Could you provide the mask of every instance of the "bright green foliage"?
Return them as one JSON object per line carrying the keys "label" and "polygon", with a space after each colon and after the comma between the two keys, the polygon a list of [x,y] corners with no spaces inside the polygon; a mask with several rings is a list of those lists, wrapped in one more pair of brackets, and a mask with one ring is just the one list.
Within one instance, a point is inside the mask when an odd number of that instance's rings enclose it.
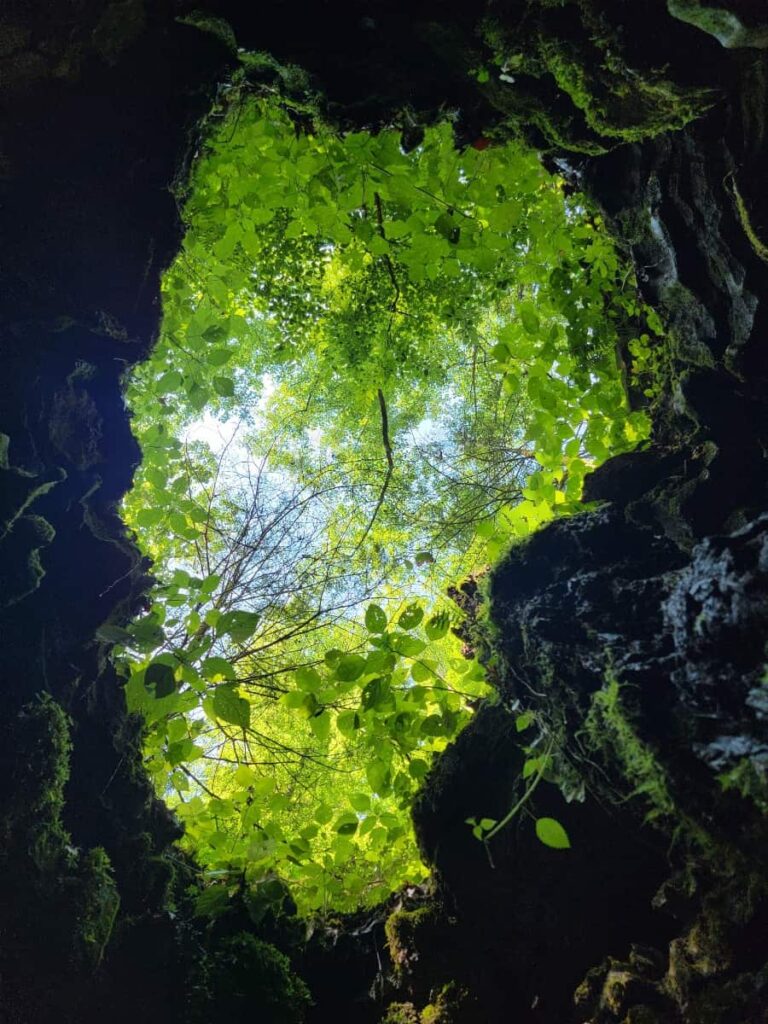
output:
{"label": "bright green foliage", "polygon": [[575,510],[587,468],[646,437],[646,417],[629,411],[617,359],[619,333],[629,337],[644,324],[630,279],[596,217],[541,168],[535,155],[514,146],[456,152],[448,125],[429,129],[420,147],[406,154],[397,133],[298,134],[277,104],[240,99],[222,117],[195,169],[184,212],[188,228],[181,253],[164,278],[164,327],[154,354],[134,377],[128,395],[144,459],[124,508],[160,578],[150,612],[114,640],[126,664],[128,706],[145,717],[147,763],[157,785],[186,824],[188,844],[221,884],[243,877],[257,888],[285,878],[301,910],[350,907],[380,899],[400,883],[424,879],[407,812],[432,756],[458,734],[485,688],[481,666],[465,657],[452,630],[458,614],[443,598],[446,585],[492,560],[504,547],[550,517]]}
{"label": "bright green foliage", "polygon": [[555,849],[569,849],[571,844],[566,831],[562,825],[555,819],[548,817],[543,817],[536,820],[536,835],[544,845],[548,846]]}

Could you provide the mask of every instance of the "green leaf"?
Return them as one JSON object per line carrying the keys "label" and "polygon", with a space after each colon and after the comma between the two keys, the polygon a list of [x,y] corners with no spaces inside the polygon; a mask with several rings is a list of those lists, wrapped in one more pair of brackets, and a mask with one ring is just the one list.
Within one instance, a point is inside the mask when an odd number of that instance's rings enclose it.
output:
{"label": "green leaf", "polygon": [[444,726],[442,716],[438,714],[432,714],[425,717],[422,721],[420,727],[421,734],[426,737],[436,737],[444,734]]}
{"label": "green leaf", "polygon": [[365,770],[367,780],[373,792],[381,796],[386,796],[391,786],[391,778],[389,766],[385,762],[378,760],[374,760],[367,765]]}
{"label": "green leaf", "polygon": [[165,373],[155,382],[154,389],[157,393],[162,395],[173,392],[179,391],[183,385],[184,381],[183,375],[178,371],[170,371]]}
{"label": "green leaf", "polygon": [[412,758],[408,765],[408,769],[409,773],[415,780],[419,781],[425,777],[429,768],[428,762],[418,758]]}
{"label": "green leaf", "polygon": [[336,819],[333,826],[334,830],[341,835],[349,835],[354,834],[357,830],[359,823],[357,816],[351,812],[345,812]]}
{"label": "green leaf", "polygon": [[434,674],[432,669],[425,662],[419,661],[412,664],[411,669],[411,676],[416,683],[422,683],[431,679]]}
{"label": "green leaf", "polygon": [[447,611],[443,611],[431,617],[427,622],[425,628],[426,635],[430,641],[436,641],[443,638],[448,632],[450,625],[450,617]]}
{"label": "green leaf", "polygon": [[390,645],[395,652],[406,657],[416,657],[425,649],[426,643],[418,639],[407,634],[400,634],[396,633],[391,635],[390,640]]}
{"label": "green leaf", "polygon": [[314,693],[299,690],[286,693],[280,699],[280,703],[287,708],[295,710],[303,710],[307,718],[310,718],[316,714],[321,707]]}
{"label": "green leaf", "polygon": [[211,681],[215,681],[219,679],[236,679],[236,674],[235,669],[225,658],[214,656],[204,659],[201,665],[201,672],[204,677]]}
{"label": "green leaf", "polygon": [[198,917],[206,917],[215,918],[226,912],[230,904],[228,889],[225,885],[217,884],[204,889],[200,892],[195,901],[194,914]]}
{"label": "green leaf", "polygon": [[396,657],[392,652],[382,649],[369,652],[366,657],[365,674],[389,674],[394,668],[397,661]]}
{"label": "green leaf", "polygon": [[344,655],[343,651],[334,648],[327,651],[324,656],[324,660],[327,666],[332,669],[335,669]]}
{"label": "green leaf", "polygon": [[533,723],[535,719],[533,712],[527,711],[516,717],[515,722],[516,731],[519,733],[528,729]]}
{"label": "green leaf", "polygon": [[244,729],[250,726],[250,704],[246,699],[241,697],[235,686],[231,684],[221,684],[216,687],[213,696],[213,710],[216,717],[223,721],[240,727]]}
{"label": "green leaf", "polygon": [[402,630],[410,630],[416,628],[421,622],[424,616],[424,612],[420,605],[413,603],[406,608],[400,615],[398,619],[398,624]]}
{"label": "green leaf", "polygon": [[321,804],[316,808],[314,815],[314,820],[321,824],[326,824],[331,821],[333,814],[332,808],[326,804]]}
{"label": "green leaf", "polygon": [[337,729],[344,735],[349,736],[361,728],[361,720],[358,711],[345,711],[338,714],[336,720]]}
{"label": "green leaf", "polygon": [[563,827],[557,820],[547,817],[537,819],[535,828],[538,839],[546,846],[556,849],[569,849],[571,845],[568,835]]}
{"label": "green leaf", "polygon": [[320,714],[317,714],[310,718],[310,726],[317,739],[324,743],[328,739],[330,734],[331,718],[327,711],[323,710]]}
{"label": "green leaf", "polygon": [[222,614],[217,622],[216,627],[218,633],[228,635],[236,642],[242,643],[249,639],[255,631],[261,618],[257,613],[243,610],[234,610]]}
{"label": "green leaf", "polygon": [[207,403],[210,396],[207,390],[198,383],[192,383],[187,389],[187,398],[190,406],[193,410],[198,412],[202,410]]}
{"label": "green leaf", "polygon": [[207,595],[213,594],[221,582],[221,576],[217,574],[211,574],[203,579],[200,585],[200,590],[202,594]]}
{"label": "green leaf", "polygon": [[176,688],[176,682],[174,669],[166,664],[154,661],[146,667],[144,678],[145,685],[153,691],[156,698],[160,698],[165,697],[174,692]]}
{"label": "green leaf", "polygon": [[218,367],[224,365],[234,357],[235,353],[235,349],[215,348],[210,350],[206,354],[206,360],[211,366]]}
{"label": "green leaf", "polygon": [[235,769],[233,776],[235,782],[240,786],[244,788],[248,788],[254,784],[256,780],[256,774],[253,769],[241,764]]}
{"label": "green leaf", "polygon": [[313,668],[309,667],[300,667],[294,674],[297,686],[302,690],[309,692],[315,691],[321,687],[322,683],[322,678],[318,672]]}
{"label": "green leaf", "polygon": [[354,793],[349,796],[349,802],[355,811],[364,812],[370,810],[371,803],[369,795],[364,793]]}
{"label": "green leaf", "polygon": [[202,748],[195,745],[193,741],[189,738],[188,738],[169,744],[166,754],[166,760],[169,766],[173,767],[184,762],[191,762],[203,756],[204,752]]}
{"label": "green leaf", "polygon": [[381,607],[375,604],[370,604],[367,608],[365,614],[365,624],[368,631],[374,633],[381,634],[386,630],[388,619],[386,614]]}
{"label": "green leaf", "polygon": [[235,386],[232,378],[221,376],[215,376],[212,381],[214,389],[219,396],[224,397],[232,397],[235,393]]}
{"label": "green leaf", "polygon": [[362,656],[355,654],[348,654],[342,656],[339,660],[335,670],[337,678],[341,681],[346,682],[351,682],[356,680],[362,676],[366,666],[366,660]]}
{"label": "green leaf", "polygon": [[364,711],[373,710],[378,710],[384,707],[394,707],[394,698],[388,677],[379,677],[372,680],[363,688],[362,695],[362,707]]}
{"label": "green leaf", "polygon": [[529,336],[536,336],[540,329],[540,320],[536,309],[531,302],[523,302],[517,308],[517,312],[524,330]]}

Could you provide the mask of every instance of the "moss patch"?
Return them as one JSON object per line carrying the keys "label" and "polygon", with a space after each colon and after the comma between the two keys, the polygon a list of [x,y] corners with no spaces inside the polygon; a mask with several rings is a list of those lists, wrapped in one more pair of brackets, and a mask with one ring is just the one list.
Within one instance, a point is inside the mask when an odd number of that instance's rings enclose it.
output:
{"label": "moss patch", "polygon": [[390,915],[385,924],[385,931],[390,957],[397,971],[407,971],[432,946],[432,941],[440,927],[440,916],[436,907],[429,905],[412,911],[399,910]]}
{"label": "moss patch", "polygon": [[517,26],[487,18],[482,27],[482,37],[500,71],[488,76],[482,89],[495,107],[509,115],[508,127],[516,134],[540,134],[547,146],[590,155],[601,155],[622,143],[639,141],[682,128],[710,108],[714,95],[710,90],[682,86],[669,79],[662,69],[629,65],[620,31],[609,22],[602,6],[589,0],[565,0],[557,3],[529,2]]}
{"label": "moss patch", "polygon": [[622,688],[615,674],[608,672],[605,686],[593,695],[590,709],[584,724],[585,733],[594,748],[608,748],[618,760],[626,777],[633,787],[628,796],[642,796],[651,806],[645,820],[661,818],[672,819],[676,813],[676,805],[669,792],[664,771],[650,748],[637,736],[622,702]]}
{"label": "moss patch", "polygon": [[7,906],[9,918],[19,917],[8,930],[19,935],[26,928],[33,928],[38,943],[45,945],[52,955],[59,958],[61,966],[93,970],[100,962],[113,929],[120,902],[109,858],[101,847],[85,852],[74,846],[62,820],[71,746],[69,717],[49,694],[44,694],[19,712],[6,753],[11,762],[8,799],[4,800],[7,810],[0,820],[0,866],[10,886]]}
{"label": "moss patch", "polygon": [[307,987],[293,971],[288,957],[273,946],[243,931],[225,940],[201,964],[201,976],[196,986],[197,996],[192,1019],[207,1023],[213,1018],[237,1024],[249,1024],[257,1019],[260,1024],[301,1024],[311,1000]]}

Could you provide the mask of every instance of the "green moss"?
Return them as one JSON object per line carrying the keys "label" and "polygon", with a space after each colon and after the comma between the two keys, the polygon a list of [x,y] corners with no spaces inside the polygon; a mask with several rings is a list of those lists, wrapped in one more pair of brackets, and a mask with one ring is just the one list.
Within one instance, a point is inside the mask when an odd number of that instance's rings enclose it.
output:
{"label": "green moss", "polygon": [[54,393],[48,416],[48,435],[53,447],[78,470],[85,471],[101,461],[102,455],[100,448],[103,436],[103,420],[87,385],[97,376],[97,370],[92,364],[80,361],[66,379],[65,385]]}
{"label": "green moss", "polygon": [[408,1002],[406,1003],[396,1003],[390,1004],[384,1016],[381,1020],[380,1024],[420,1024],[420,1015],[412,1003]]}
{"label": "green moss", "polygon": [[432,1002],[422,1010],[420,1024],[458,1024],[461,1020],[461,1012],[466,1000],[466,993],[454,982],[450,982],[444,985]]}
{"label": "green moss", "polygon": [[[75,846],[62,821],[71,747],[69,716],[49,694],[43,694],[20,711],[8,732],[6,755],[11,763],[8,798],[4,802],[6,809],[0,820],[0,867],[5,877],[13,880],[13,887],[4,897],[9,915],[20,918],[15,927],[34,928],[36,943],[47,949],[65,965],[91,970],[98,966],[112,932],[120,901],[107,854],[101,847],[83,852]],[[17,907],[14,902],[17,895],[21,900]]]}
{"label": "green moss", "polygon": [[768,246],[760,239],[755,230],[746,204],[736,184],[735,178],[732,174],[726,181],[726,185],[733,199],[738,217],[743,230],[757,256],[764,262],[768,263]]}
{"label": "green moss", "polygon": [[587,125],[598,137],[633,142],[682,128],[707,109],[707,93],[682,90],[670,82],[649,75],[635,74],[615,56],[606,63],[604,50],[579,47],[570,42],[551,37],[541,37],[540,52],[544,67],[554,78],[559,88],[583,114]]}
{"label": "green moss", "polygon": [[[608,21],[602,6],[589,0],[532,0],[518,26],[489,19],[482,26],[483,39],[501,70],[499,75],[491,75],[483,90],[494,105],[511,116],[506,126],[516,134],[530,138],[532,128],[551,146],[593,155],[604,153],[622,143],[639,141],[682,128],[707,110],[714,100],[710,90],[682,87],[666,78],[659,69],[630,67],[624,58],[621,36]],[[563,8],[569,8],[568,23],[573,31],[563,34]],[[573,26],[575,17],[581,22],[581,32]]]}
{"label": "green moss", "polygon": [[385,924],[385,931],[390,957],[397,971],[407,970],[412,962],[416,961],[432,945],[431,940],[440,925],[440,916],[436,907],[431,904],[413,911],[399,910],[390,915]]}
{"label": "green moss", "polygon": [[742,797],[752,800],[763,814],[768,814],[768,770],[763,766],[758,764],[752,759],[745,757],[732,768],[718,776],[718,780],[724,790],[735,790],[740,793]]}
{"label": "green moss", "polygon": [[668,327],[670,349],[674,358],[689,365],[713,369],[715,363],[713,352],[705,339],[713,336],[714,330],[709,319],[709,315],[697,298],[684,286],[678,282],[668,284],[662,291],[662,302]]}
{"label": "green moss", "polygon": [[608,152],[610,147],[603,144],[588,128],[578,110],[564,108],[544,88],[539,96],[535,90],[517,91],[506,87],[504,83],[492,80],[483,86],[483,91],[490,103],[506,116],[496,133],[504,137],[522,138],[541,151],[565,150],[586,155],[597,156]]}
{"label": "green moss", "polygon": [[177,18],[178,23],[191,26],[209,34],[218,39],[227,49],[236,54],[238,50],[237,39],[230,23],[224,19],[198,11],[194,11],[190,14]]}
{"label": "green moss", "polygon": [[643,1005],[630,1007],[624,1020],[624,1024],[664,1024],[664,1018],[660,1017],[658,1012],[649,1006]]}
{"label": "green moss", "polygon": [[10,800],[0,821],[0,846],[6,855],[20,846],[41,872],[56,864],[69,839],[61,820],[64,803],[64,788],[69,776],[69,758],[71,747],[69,718],[59,704],[48,694],[43,694],[22,710],[13,724],[13,761]]}
{"label": "green moss", "polygon": [[213,1018],[236,1024],[300,1024],[311,1001],[309,991],[304,983],[293,971],[287,957],[273,946],[248,933],[243,932],[229,938],[200,965],[204,976],[195,987],[198,993],[195,1019],[207,1024]]}
{"label": "green moss", "polygon": [[88,966],[95,967],[101,962],[105,948],[111,936],[120,904],[120,900],[113,877],[111,863],[105,851],[98,847],[87,852],[81,859],[79,874],[79,891],[73,905],[75,920],[75,951]]}
{"label": "green moss", "polygon": [[673,818],[676,814],[676,805],[669,791],[665,773],[651,749],[636,734],[622,700],[623,689],[612,672],[607,672],[605,686],[593,695],[591,707],[584,724],[584,729],[591,746],[598,749],[608,749],[618,760],[632,788],[629,797],[642,796],[651,806],[645,820],[661,818]]}

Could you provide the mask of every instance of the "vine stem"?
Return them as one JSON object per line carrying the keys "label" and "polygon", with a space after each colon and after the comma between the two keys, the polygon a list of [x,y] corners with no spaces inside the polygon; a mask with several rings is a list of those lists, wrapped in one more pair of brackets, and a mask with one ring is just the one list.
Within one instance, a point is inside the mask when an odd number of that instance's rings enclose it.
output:
{"label": "vine stem", "polygon": [[545,771],[548,766],[548,760],[554,745],[554,740],[550,740],[550,742],[532,781],[520,799],[511,809],[489,832],[483,839],[487,842],[509,823],[529,799],[541,780]]}

